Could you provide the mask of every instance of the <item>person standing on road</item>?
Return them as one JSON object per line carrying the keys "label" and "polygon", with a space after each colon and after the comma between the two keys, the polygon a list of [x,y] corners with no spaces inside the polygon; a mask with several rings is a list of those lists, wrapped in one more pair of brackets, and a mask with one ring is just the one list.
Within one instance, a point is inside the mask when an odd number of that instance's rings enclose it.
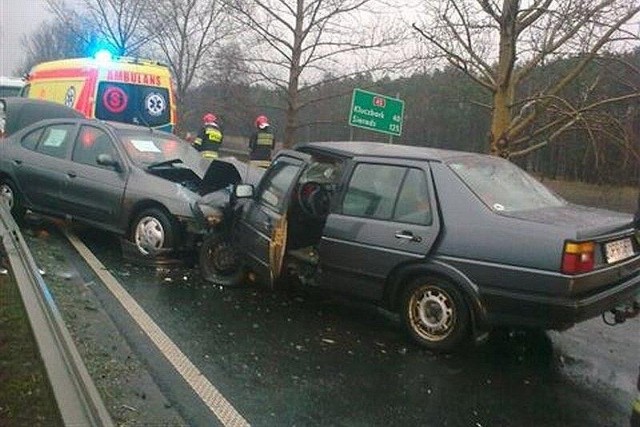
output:
{"label": "person standing on road", "polygon": [[273,149],[275,145],[275,138],[272,132],[268,119],[265,115],[259,115],[255,121],[256,130],[252,135],[249,142],[250,153],[249,157],[251,161],[256,161],[269,162],[271,159]]}
{"label": "person standing on road", "polygon": [[194,147],[200,152],[204,158],[217,158],[220,146],[223,140],[223,134],[220,128],[215,115],[211,113],[206,113],[203,117],[203,126],[193,143]]}

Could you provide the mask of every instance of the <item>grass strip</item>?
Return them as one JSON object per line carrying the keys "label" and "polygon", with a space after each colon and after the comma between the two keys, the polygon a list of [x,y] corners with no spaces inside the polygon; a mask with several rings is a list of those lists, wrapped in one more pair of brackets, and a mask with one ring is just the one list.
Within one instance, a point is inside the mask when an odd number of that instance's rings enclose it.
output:
{"label": "grass strip", "polygon": [[[0,274],[0,427],[21,426],[41,426],[54,427],[63,425],[60,414],[39,353],[19,291],[10,267],[0,258],[0,266],[8,268],[9,274]],[[0,242],[0,254],[3,249]]]}

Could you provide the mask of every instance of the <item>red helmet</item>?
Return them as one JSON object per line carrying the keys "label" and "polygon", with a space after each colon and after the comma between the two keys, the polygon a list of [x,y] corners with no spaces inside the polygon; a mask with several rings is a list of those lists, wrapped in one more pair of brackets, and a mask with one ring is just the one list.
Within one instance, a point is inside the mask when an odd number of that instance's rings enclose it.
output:
{"label": "red helmet", "polygon": [[269,126],[268,119],[265,115],[261,115],[257,117],[255,121],[256,127],[262,129],[268,126]]}
{"label": "red helmet", "polygon": [[205,124],[209,123],[213,123],[217,122],[217,118],[214,114],[210,113],[205,113],[202,119]]}

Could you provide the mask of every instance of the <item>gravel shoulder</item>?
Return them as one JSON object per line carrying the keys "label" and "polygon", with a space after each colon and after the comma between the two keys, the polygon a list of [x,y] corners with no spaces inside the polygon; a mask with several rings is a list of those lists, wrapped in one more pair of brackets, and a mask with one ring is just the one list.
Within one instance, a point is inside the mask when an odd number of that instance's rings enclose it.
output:
{"label": "gravel shoulder", "polygon": [[[96,285],[95,279],[88,271],[81,271],[69,261],[68,254],[54,252],[50,249],[54,239],[65,239],[55,231],[55,225],[45,223],[22,230],[34,258],[41,269],[45,271],[44,279],[53,295],[57,305],[80,353],[116,425],[124,426],[147,425],[188,425],[177,410],[170,402],[149,373],[148,368],[132,349],[102,305],[93,289]],[[58,241],[56,247],[65,246]]]}

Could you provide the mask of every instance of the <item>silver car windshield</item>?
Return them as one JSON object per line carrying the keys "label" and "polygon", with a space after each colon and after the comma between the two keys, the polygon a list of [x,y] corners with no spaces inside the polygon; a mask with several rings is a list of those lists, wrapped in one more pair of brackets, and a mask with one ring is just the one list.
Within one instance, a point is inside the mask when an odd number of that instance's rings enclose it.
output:
{"label": "silver car windshield", "polygon": [[170,162],[176,160],[181,160],[172,164],[176,167],[184,167],[192,169],[196,174],[202,178],[206,172],[207,162],[190,144],[175,137],[162,133],[152,134],[145,129],[141,131],[123,130],[118,131],[118,136],[131,160],[140,167],[144,168],[165,162]]}
{"label": "silver car windshield", "polygon": [[447,163],[450,167],[483,203],[493,210],[499,212],[514,212],[549,207],[554,207],[566,205],[566,201],[554,193],[522,169],[507,160],[496,157],[484,157],[471,156],[458,158]]}

